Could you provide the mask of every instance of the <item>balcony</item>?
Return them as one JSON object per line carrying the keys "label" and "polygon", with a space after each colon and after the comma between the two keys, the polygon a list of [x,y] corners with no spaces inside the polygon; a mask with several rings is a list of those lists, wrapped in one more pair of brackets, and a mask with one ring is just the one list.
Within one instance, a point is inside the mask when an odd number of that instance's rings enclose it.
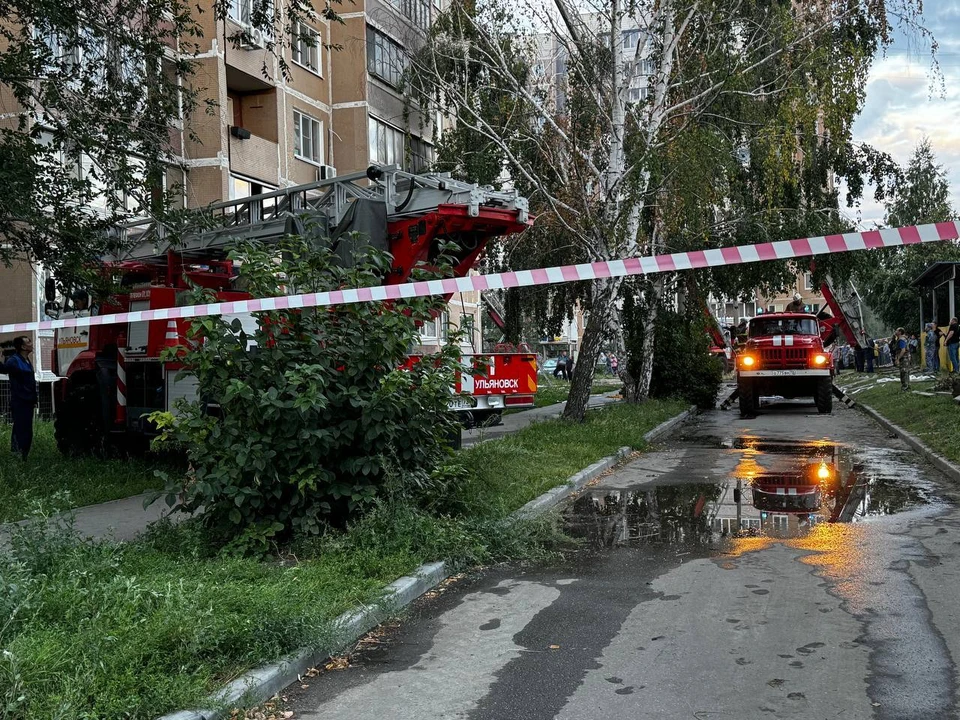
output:
{"label": "balcony", "polygon": [[251,133],[246,139],[240,139],[231,132],[229,136],[229,146],[230,172],[258,179],[269,185],[276,187],[279,183],[279,148],[278,143]]}

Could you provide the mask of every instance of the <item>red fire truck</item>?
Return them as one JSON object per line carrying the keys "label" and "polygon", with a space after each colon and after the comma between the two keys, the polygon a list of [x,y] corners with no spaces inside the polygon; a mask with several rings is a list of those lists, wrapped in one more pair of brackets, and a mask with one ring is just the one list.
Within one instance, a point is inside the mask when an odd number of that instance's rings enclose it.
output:
{"label": "red fire truck", "polygon": [[[512,191],[496,191],[436,174],[413,175],[392,167],[372,167],[362,172],[214,205],[207,209],[199,230],[175,236],[155,220],[121,227],[118,245],[123,252],[103,258],[105,269],[119,280],[120,291],[93,306],[101,314],[173,307],[182,302],[191,284],[214,290],[217,302],[250,298],[234,286],[237,272],[225,255],[237,238],[273,242],[290,233],[303,234],[305,224],[320,226],[345,264],[362,243],[391,252],[393,259],[388,284],[407,282],[417,264],[432,262],[440,243],[455,243],[455,275],[467,275],[490,238],[524,231],[531,223],[526,200]],[[147,440],[155,431],[147,417],[156,410],[172,410],[178,398],[196,398],[196,378],[177,376],[181,365],[159,361],[165,347],[181,344],[190,320],[169,320],[62,329],[56,336],[54,370],[61,379],[55,383],[55,433],[60,450],[69,453],[93,452],[113,441]],[[484,420],[508,407],[532,406],[536,389],[536,358],[532,353],[516,352],[465,358],[457,395],[451,392],[451,407],[465,413],[470,422]],[[251,334],[257,320],[250,315],[237,317]],[[48,287],[48,308],[58,308],[52,296],[54,288]],[[68,304],[57,312],[85,314]]]}
{"label": "red fire truck", "polygon": [[760,395],[778,395],[786,398],[813,397],[819,413],[832,413],[834,362],[831,354],[824,349],[817,317],[811,314],[783,312],[764,314],[749,321],[747,341],[737,356],[737,381],[740,415],[749,416],[758,412]]}

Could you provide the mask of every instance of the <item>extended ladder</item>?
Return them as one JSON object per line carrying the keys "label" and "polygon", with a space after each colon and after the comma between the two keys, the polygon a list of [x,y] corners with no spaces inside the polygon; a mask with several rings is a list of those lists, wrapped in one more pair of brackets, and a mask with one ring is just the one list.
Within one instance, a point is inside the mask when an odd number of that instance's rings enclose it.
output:
{"label": "extended ladder", "polygon": [[189,214],[190,227],[180,230],[166,226],[153,218],[124,224],[117,229],[116,251],[103,257],[106,262],[154,259],[172,251],[185,258],[203,256],[212,250],[223,249],[239,239],[260,240],[275,240],[302,229],[298,221],[304,217],[322,220],[326,228],[337,227],[358,199],[384,203],[388,221],[419,217],[445,206],[462,206],[468,217],[477,218],[484,212],[509,215],[511,221],[523,225],[529,223],[529,207],[526,199],[513,190],[504,191],[455,180],[447,174],[412,174],[392,166],[372,166],[365,171],[234,200],[218,202]]}

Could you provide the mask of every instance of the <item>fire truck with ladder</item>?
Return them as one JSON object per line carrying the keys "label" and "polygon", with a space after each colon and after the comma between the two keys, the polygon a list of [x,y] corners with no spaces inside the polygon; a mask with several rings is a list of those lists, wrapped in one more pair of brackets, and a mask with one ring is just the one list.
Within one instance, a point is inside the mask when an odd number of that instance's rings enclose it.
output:
{"label": "fire truck with ladder", "polygon": [[[406,283],[417,264],[431,264],[443,243],[456,245],[454,275],[467,276],[490,238],[522,232],[531,224],[527,202],[514,191],[499,191],[455,180],[444,174],[410,174],[391,166],[372,166],[365,171],[208,206],[200,229],[175,235],[154,219],[134,223],[118,228],[120,252],[102,258],[105,270],[118,279],[120,289],[93,306],[100,315],[173,307],[185,302],[192,285],[211,289],[220,303],[250,298],[236,285],[237,271],[225,255],[239,237],[272,243],[289,234],[303,234],[307,227],[318,226],[341,262],[349,263],[360,246],[369,244],[392,254],[392,268],[384,283]],[[52,367],[60,378],[54,385],[55,435],[61,452],[81,454],[97,450],[114,441],[145,444],[156,431],[147,417],[156,410],[174,410],[177,399],[197,397],[196,379],[180,372],[180,364],[160,361],[164,348],[183,344],[190,320],[154,320],[58,330]],[[451,393],[451,408],[461,412],[467,425],[499,415],[506,407],[532,407],[537,387],[536,355],[522,351],[463,354],[464,369]],[[257,321],[251,315],[223,316],[228,322],[236,317],[251,335]],[[48,306],[62,313],[86,313],[52,303],[54,288],[47,286]]]}
{"label": "fire truck with ladder", "polygon": [[747,342],[738,349],[736,358],[737,388],[735,395],[739,400],[739,408],[741,416],[751,416],[760,409],[760,395],[777,395],[785,398],[812,397],[820,414],[832,412],[833,398],[837,391],[833,384],[836,369],[830,347],[843,336],[850,346],[861,351],[871,350],[864,326],[862,309],[857,291],[851,284],[845,293],[838,293],[831,278],[827,277],[819,288],[832,315],[822,311],[818,314],[786,312],[762,314],[749,321]]}

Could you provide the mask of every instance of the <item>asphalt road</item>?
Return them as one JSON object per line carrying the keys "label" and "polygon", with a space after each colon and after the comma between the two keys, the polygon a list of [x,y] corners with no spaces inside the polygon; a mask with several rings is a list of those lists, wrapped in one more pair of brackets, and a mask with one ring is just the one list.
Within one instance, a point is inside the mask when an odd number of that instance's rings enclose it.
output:
{"label": "asphalt road", "polygon": [[325,671],[286,692],[296,718],[361,720],[447,718],[490,720],[637,718],[821,718],[901,720],[958,718],[956,660],[960,655],[960,513],[947,482],[902,444],[856,411],[837,405],[833,416],[818,416],[812,406],[782,403],[747,421],[730,412],[709,412],[656,451],[644,455],[580,495],[564,512],[569,532],[583,539],[583,548],[553,567],[497,568],[461,580],[418,604],[406,620],[363,643],[345,670]]}

